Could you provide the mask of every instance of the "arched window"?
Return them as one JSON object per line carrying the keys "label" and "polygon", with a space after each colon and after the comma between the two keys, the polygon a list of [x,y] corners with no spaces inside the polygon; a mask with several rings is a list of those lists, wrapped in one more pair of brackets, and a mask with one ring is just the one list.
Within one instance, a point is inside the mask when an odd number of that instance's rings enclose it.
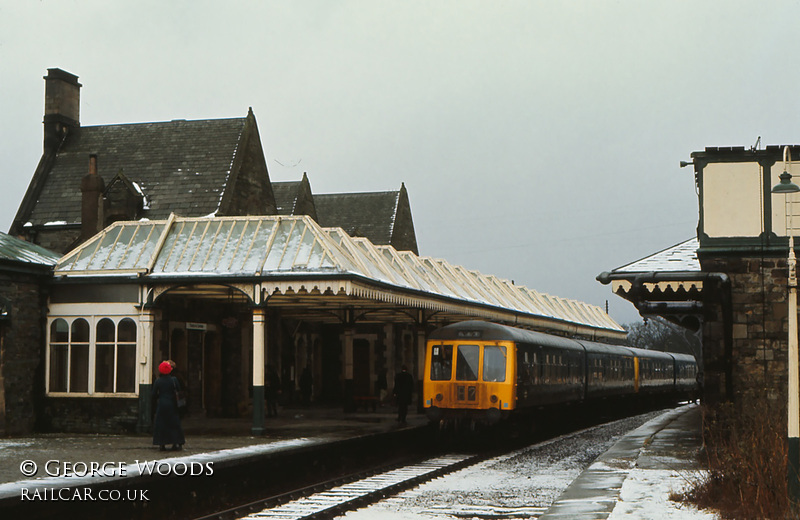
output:
{"label": "arched window", "polygon": [[68,387],[69,347],[69,326],[66,320],[62,319],[55,319],[50,326],[50,348],[49,371],[49,391],[54,392],[66,392]]}
{"label": "arched window", "polygon": [[131,318],[126,318],[121,320],[118,326],[117,355],[117,377],[116,392],[135,392],[136,378],[136,365],[135,361],[136,353],[137,329],[136,323]]}
{"label": "arched window", "polygon": [[110,318],[103,318],[97,322],[96,335],[95,372],[95,391],[101,393],[109,393],[116,392],[131,393],[135,391],[135,383],[136,323],[130,318],[124,318],[116,326]]}
{"label": "arched window", "polygon": [[103,318],[97,323],[96,332],[95,375],[95,392],[112,392],[114,391],[116,327],[113,321],[108,318]]}
{"label": "arched window", "polygon": [[80,317],[72,322],[70,334],[70,365],[69,392],[88,392],[89,363],[90,329],[88,321]]}
{"label": "arched window", "polygon": [[98,393],[136,393],[136,355],[137,325],[133,318],[126,317],[121,319],[105,317],[72,319],[59,317],[52,320],[49,327],[49,340],[48,393],[61,393],[89,394]]}

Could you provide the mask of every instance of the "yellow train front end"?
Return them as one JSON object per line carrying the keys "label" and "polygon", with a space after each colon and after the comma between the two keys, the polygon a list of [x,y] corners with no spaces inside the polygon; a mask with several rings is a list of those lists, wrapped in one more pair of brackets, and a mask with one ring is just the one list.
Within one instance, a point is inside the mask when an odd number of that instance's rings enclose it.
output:
{"label": "yellow train front end", "polygon": [[515,388],[515,343],[508,341],[484,341],[474,338],[467,337],[450,339],[431,339],[427,344],[423,390],[423,405],[431,422],[468,420],[476,422],[495,423],[514,410],[516,401]]}

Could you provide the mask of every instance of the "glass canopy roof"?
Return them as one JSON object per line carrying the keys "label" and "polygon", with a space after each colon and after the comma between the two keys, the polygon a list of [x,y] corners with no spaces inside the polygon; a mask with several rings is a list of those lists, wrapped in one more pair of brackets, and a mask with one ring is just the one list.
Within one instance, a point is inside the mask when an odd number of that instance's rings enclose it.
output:
{"label": "glass canopy roof", "polygon": [[292,216],[185,218],[172,215],[165,221],[117,222],[61,259],[55,267],[55,276],[88,276],[131,275],[155,281],[161,278],[257,278],[327,276],[334,275],[352,276],[435,298],[440,297],[479,304],[614,331],[624,330],[599,308],[585,303],[546,295],[508,281],[450,264],[444,260],[417,256],[410,252],[400,252],[389,246],[376,246],[366,239],[349,237],[341,228],[322,228],[307,216]]}

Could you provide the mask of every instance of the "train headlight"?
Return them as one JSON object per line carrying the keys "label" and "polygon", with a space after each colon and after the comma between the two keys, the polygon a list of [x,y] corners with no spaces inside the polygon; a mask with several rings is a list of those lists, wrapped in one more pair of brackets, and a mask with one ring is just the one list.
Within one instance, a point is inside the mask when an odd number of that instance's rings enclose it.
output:
{"label": "train headlight", "polygon": [[436,396],[436,400],[440,402],[443,400],[443,394],[439,393]]}
{"label": "train headlight", "polygon": [[490,397],[490,401],[493,403],[497,403],[498,401],[498,397],[495,395],[493,395]]}

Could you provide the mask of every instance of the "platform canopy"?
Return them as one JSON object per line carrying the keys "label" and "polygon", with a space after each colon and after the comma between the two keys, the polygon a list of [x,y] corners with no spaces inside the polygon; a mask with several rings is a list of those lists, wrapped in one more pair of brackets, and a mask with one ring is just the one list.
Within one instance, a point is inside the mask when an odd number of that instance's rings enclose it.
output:
{"label": "platform canopy", "polygon": [[77,280],[87,277],[111,277],[134,280],[141,284],[157,288],[155,298],[167,291],[212,298],[231,298],[230,286],[238,288],[255,304],[281,305],[282,313],[293,312],[302,317],[324,320],[346,306],[357,307],[357,312],[379,320],[381,315],[414,315],[414,309],[431,310],[441,320],[479,318],[541,329],[616,339],[624,339],[624,330],[597,306],[544,294],[496,277],[451,264],[444,260],[418,256],[389,246],[376,246],[366,239],[350,237],[341,228],[322,228],[307,216],[279,216],[186,218],[173,216],[163,221],[116,222],[61,259],[55,269],[56,280]]}
{"label": "platform canopy", "polygon": [[701,324],[696,317],[702,314],[704,301],[708,290],[707,283],[711,281],[712,289],[719,282],[718,278],[703,272],[697,254],[699,243],[698,238],[692,238],[685,241],[641,259],[601,274],[597,278],[601,283],[610,284],[614,293],[630,301],[642,315],[658,315],[691,329],[697,330]]}
{"label": "platform canopy", "polygon": [[695,237],[636,261],[617,268],[611,271],[612,279],[612,290],[616,293],[629,293],[634,278],[652,273],[674,274],[673,279],[657,281],[655,277],[646,281],[644,285],[651,292],[658,290],[664,291],[671,290],[676,292],[680,290],[689,291],[695,289],[702,290],[702,281],[692,278],[692,275],[702,272],[697,253],[700,244]]}

